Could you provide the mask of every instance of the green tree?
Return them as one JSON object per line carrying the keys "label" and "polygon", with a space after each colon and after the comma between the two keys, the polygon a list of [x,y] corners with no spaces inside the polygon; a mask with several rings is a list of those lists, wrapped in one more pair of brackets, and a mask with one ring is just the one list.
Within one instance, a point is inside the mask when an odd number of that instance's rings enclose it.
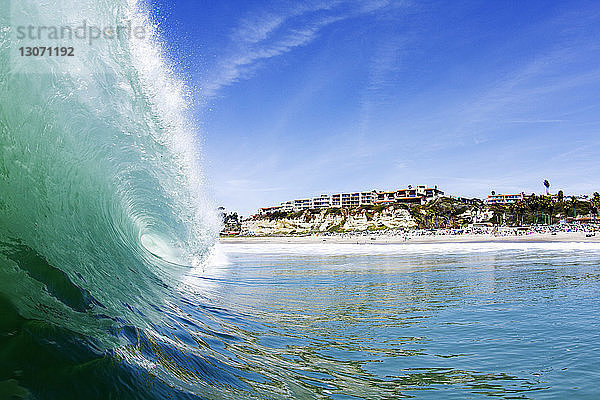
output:
{"label": "green tree", "polygon": [[592,206],[592,207],[595,211],[597,217],[600,211],[600,193],[596,192],[593,195],[592,202],[591,200]]}
{"label": "green tree", "polygon": [[577,210],[577,199],[575,195],[571,196],[571,206],[573,210],[573,216],[574,220],[576,218]]}
{"label": "green tree", "polygon": [[523,225],[524,221],[524,219],[527,214],[528,208],[529,210],[528,204],[526,199],[524,199],[519,201],[515,204],[515,208],[517,212],[517,218],[518,220],[520,215],[520,225]]}
{"label": "green tree", "polygon": [[527,205],[533,216],[534,215],[536,216],[535,217],[533,221],[535,225],[536,224],[538,223],[539,201],[538,195],[537,197],[534,192],[527,200]]}
{"label": "green tree", "polygon": [[561,190],[559,190],[558,193],[558,201],[561,202],[564,200],[564,192]]}
{"label": "green tree", "polygon": [[542,213],[542,217],[544,216],[544,212],[548,214],[548,224],[552,224],[552,216],[554,211],[555,205],[553,200],[551,196],[540,196],[539,199],[539,205]]}

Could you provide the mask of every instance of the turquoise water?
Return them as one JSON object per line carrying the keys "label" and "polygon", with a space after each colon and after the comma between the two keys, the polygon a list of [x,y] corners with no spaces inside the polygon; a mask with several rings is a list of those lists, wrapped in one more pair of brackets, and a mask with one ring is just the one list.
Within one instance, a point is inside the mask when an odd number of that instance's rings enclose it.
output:
{"label": "turquoise water", "polygon": [[248,368],[261,376],[267,386],[283,386],[298,398],[421,398],[598,398],[597,383],[600,378],[600,248],[596,245],[574,244],[401,245],[369,245],[362,246],[342,245],[226,245],[222,251],[228,256],[206,273],[192,276],[198,294],[227,316],[226,330],[243,339],[229,347],[235,358],[248,360]]}
{"label": "turquoise water", "polygon": [[[597,398],[600,358],[600,247],[596,244],[500,244],[392,245],[219,245],[204,264],[192,267],[165,287],[164,297],[151,303],[149,311],[125,302],[121,316],[95,315],[95,329],[85,333],[57,323],[52,315],[45,319],[24,316],[15,297],[0,296],[0,398],[65,399],[290,399],[502,398],[511,399]],[[44,282],[51,297],[76,314],[100,307],[91,292],[81,290],[59,271],[25,248],[12,256],[33,280]],[[146,321],[146,326],[138,326],[128,313],[133,312]],[[36,307],[47,312],[52,310],[40,298]],[[98,323],[105,330],[98,336]]]}
{"label": "turquoise water", "polygon": [[[207,198],[199,161],[198,132],[190,122],[188,88],[173,72],[143,1],[116,0],[0,1],[0,399],[164,398],[178,379],[171,370],[149,372],[155,360],[145,350],[160,340],[170,306],[181,298],[177,288],[182,276],[201,263],[216,240],[220,223],[214,206]],[[135,38],[123,35],[109,40],[19,39],[19,28],[31,26],[33,32],[67,28],[76,29],[84,23],[99,28],[131,25],[144,30],[146,34]],[[22,46],[73,47],[73,57],[19,55]],[[161,376],[153,390],[146,389],[153,376]]]}

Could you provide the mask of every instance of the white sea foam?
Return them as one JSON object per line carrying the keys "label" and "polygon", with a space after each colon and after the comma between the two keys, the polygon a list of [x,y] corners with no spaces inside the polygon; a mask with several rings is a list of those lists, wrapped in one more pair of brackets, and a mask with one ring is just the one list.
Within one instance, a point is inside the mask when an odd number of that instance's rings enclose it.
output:
{"label": "white sea foam", "polygon": [[585,251],[600,252],[600,243],[572,242],[490,242],[486,243],[422,243],[400,244],[357,244],[335,243],[320,244],[306,243],[262,243],[258,244],[236,243],[221,244],[224,252],[229,253],[266,254],[298,254],[331,256],[342,255],[386,255],[419,254],[455,254],[512,251],[532,252],[539,251],[557,251],[562,252]]}

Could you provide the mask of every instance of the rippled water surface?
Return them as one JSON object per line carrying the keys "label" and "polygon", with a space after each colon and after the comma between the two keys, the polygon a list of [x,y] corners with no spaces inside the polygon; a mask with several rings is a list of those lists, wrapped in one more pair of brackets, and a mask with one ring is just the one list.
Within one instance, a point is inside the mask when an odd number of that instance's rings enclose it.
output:
{"label": "rippled water surface", "polygon": [[[600,244],[463,244],[359,245],[245,244],[219,244],[207,262],[192,269],[180,267],[171,279],[154,279],[158,294],[138,300],[144,286],[116,274],[85,292],[73,278],[50,265],[32,251],[9,246],[2,250],[12,258],[0,262],[0,399],[146,399],[390,399],[407,398],[430,399],[496,398],[515,399],[597,399],[600,376]],[[99,296],[110,289],[116,305],[110,314]],[[122,280],[132,289],[124,294],[114,290],[114,280]]]}
{"label": "rippled water surface", "polygon": [[565,244],[412,245],[408,246],[361,245],[289,245],[227,244],[220,246],[210,265],[188,277],[186,283],[195,295],[195,302],[202,302],[231,336],[223,340],[221,354],[230,354],[230,364],[246,372],[247,391],[268,397],[325,398],[339,399],[500,397],[505,398],[598,398],[597,384],[600,380],[600,251],[597,245]]}

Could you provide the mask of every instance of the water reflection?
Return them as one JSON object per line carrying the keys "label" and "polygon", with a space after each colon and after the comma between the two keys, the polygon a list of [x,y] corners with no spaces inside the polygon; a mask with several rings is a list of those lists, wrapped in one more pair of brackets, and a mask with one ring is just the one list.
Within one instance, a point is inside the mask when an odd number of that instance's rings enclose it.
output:
{"label": "water reflection", "polygon": [[562,249],[492,249],[488,251],[383,251],[379,253],[321,254],[291,245],[288,251],[251,251],[231,245],[223,247],[217,261],[191,272],[181,286],[186,299],[172,304],[164,326],[156,328],[161,335],[137,337],[135,351],[156,362],[155,375],[183,390],[210,398],[275,398],[387,399],[407,397],[428,398],[458,398],[471,397],[530,398],[541,392],[554,398],[576,389],[581,393],[594,393],[593,378],[600,341],[596,332],[599,324],[600,252],[596,248],[578,252]]}

